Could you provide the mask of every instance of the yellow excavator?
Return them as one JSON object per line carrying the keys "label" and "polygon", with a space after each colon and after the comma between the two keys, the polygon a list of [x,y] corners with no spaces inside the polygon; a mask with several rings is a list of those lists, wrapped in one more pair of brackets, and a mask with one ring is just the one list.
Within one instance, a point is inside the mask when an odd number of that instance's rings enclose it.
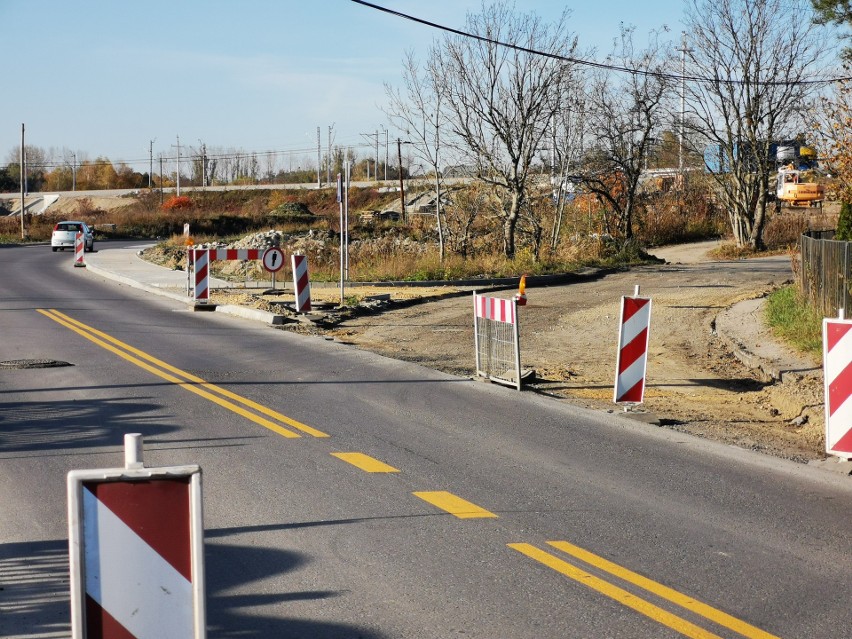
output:
{"label": "yellow excavator", "polygon": [[776,210],[780,210],[781,206],[796,207],[821,207],[824,199],[824,187],[814,182],[803,182],[801,173],[792,163],[779,169],[777,177],[776,200]]}

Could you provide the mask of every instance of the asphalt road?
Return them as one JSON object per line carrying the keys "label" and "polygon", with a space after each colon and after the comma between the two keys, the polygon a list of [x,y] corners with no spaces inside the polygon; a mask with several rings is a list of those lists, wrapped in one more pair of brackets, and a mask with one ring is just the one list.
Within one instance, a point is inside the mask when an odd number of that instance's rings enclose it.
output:
{"label": "asphalt road", "polygon": [[[852,482],[849,478],[637,423],[617,415],[572,408],[551,399],[472,381],[219,314],[198,313],[72,267],[72,254],[31,247],[0,247],[0,361],[50,358],[72,366],[40,369],[0,369],[0,637],[63,637],[69,634],[66,474],[71,469],[121,467],[123,433],[142,432],[148,466],[197,463],[203,468],[209,636],[213,637],[410,638],[533,638],[806,637],[813,639],[846,636],[852,591],[849,531],[852,526]],[[361,453],[399,472],[368,472],[334,454]]]}

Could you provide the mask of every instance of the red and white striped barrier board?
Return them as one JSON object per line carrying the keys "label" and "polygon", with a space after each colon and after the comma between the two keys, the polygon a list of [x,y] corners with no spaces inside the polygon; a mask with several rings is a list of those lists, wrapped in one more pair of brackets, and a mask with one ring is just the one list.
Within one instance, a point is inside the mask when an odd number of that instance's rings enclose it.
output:
{"label": "red and white striped barrier board", "polygon": [[651,298],[622,297],[614,398],[614,403],[643,403],[644,394],[651,309]]}
{"label": "red and white striped barrier board", "polygon": [[261,259],[263,254],[266,249],[226,249],[220,248],[218,249],[190,249],[190,259],[194,261],[193,251],[205,250],[208,254],[208,260],[213,261],[217,260],[224,261],[233,261],[256,260]]}
{"label": "red and white striped barrier board", "polygon": [[824,377],[825,396],[826,452],[843,458],[852,458],[852,320],[834,319],[824,319],[823,326]]}
{"label": "red and white striped barrier board", "polygon": [[188,639],[205,637],[203,589],[203,525],[201,521],[200,469],[196,466],[164,469],[73,471],[68,476],[69,495],[72,614],[72,635],[73,639],[161,638]]}
{"label": "red and white striped barrier board", "polygon": [[306,312],[311,310],[310,282],[308,272],[308,265],[306,256],[293,254],[291,257],[294,285],[295,293],[295,304],[297,312]]}
{"label": "red and white striped barrier board", "polygon": [[482,318],[505,323],[512,324],[516,324],[516,317],[514,300],[488,297],[476,295],[476,316]]}
{"label": "red and white striped barrier board", "polygon": [[83,233],[78,231],[75,235],[75,254],[74,267],[80,267],[85,266],[84,260],[85,242],[84,238]]}
{"label": "red and white striped barrier board", "polygon": [[265,249],[208,249],[210,261],[219,260],[227,260],[231,261],[236,260],[260,260]]}
{"label": "red and white striped barrier board", "polygon": [[194,271],[194,298],[198,303],[206,304],[209,299],[209,250],[203,249],[194,249],[190,252],[193,253]]}

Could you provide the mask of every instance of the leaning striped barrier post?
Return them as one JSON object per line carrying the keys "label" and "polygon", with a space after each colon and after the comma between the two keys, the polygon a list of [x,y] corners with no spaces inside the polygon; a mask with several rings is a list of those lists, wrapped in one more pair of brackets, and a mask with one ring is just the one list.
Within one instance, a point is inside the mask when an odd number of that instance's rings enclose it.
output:
{"label": "leaning striped barrier post", "polygon": [[518,306],[517,299],[505,299],[482,296],[473,292],[474,308],[474,336],[477,374],[499,383],[514,385],[518,391],[522,389],[522,382],[519,339]]}
{"label": "leaning striped barrier post", "polygon": [[636,286],[634,297],[621,297],[621,311],[620,315],[614,398],[613,403],[638,404],[643,402],[644,396],[651,311],[651,299],[639,297],[639,286]]}
{"label": "leaning striped barrier post", "polygon": [[838,319],[824,319],[823,326],[824,381],[825,399],[825,427],[826,453],[843,458],[852,459],[852,320],[844,319],[844,309],[840,309]]}
{"label": "leaning striped barrier post", "polygon": [[84,257],[85,245],[85,240],[82,232],[78,231],[75,235],[75,250],[74,267],[85,267]]}
{"label": "leaning striped barrier post", "polygon": [[294,285],[295,293],[295,304],[297,312],[307,312],[311,310],[311,300],[307,258],[303,255],[293,254],[291,257]]}
{"label": "leaning striped barrier post", "polygon": [[147,469],[141,459],[141,435],[125,435],[125,468],[70,471],[68,475],[69,549],[71,584],[71,639],[94,639],[164,637],[180,639],[204,639],[206,635],[206,612],[204,596],[204,572],[201,470],[197,465]]}

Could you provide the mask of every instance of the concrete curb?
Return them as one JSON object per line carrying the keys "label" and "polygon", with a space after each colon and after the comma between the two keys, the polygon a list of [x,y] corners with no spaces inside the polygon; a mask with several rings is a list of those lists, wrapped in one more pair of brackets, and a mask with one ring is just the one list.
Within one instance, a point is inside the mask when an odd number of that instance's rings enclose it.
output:
{"label": "concrete curb", "polygon": [[801,376],[813,376],[821,374],[822,368],[818,365],[808,360],[807,356],[797,354],[775,342],[770,331],[763,323],[761,318],[766,300],[764,296],[736,303],[717,314],[710,322],[710,331],[719,337],[738,360],[751,369],[759,372],[764,382],[784,381],[785,376],[793,374]]}

